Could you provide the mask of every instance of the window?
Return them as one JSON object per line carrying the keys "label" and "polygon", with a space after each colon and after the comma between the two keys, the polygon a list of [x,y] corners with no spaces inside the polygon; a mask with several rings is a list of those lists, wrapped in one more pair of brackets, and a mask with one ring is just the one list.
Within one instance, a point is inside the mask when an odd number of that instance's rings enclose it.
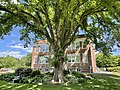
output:
{"label": "window", "polygon": [[48,63],[48,59],[44,56],[40,56],[39,59],[39,64],[47,64]]}
{"label": "window", "polygon": [[45,71],[48,71],[50,69],[46,68],[45,67]]}
{"label": "window", "polygon": [[76,54],[76,62],[80,62],[80,54]]}
{"label": "window", "polygon": [[68,54],[67,57],[68,61],[66,62],[71,63],[80,63],[80,55],[78,54]]}
{"label": "window", "polygon": [[70,61],[74,63],[76,59],[76,57],[72,55],[71,59],[72,60]]}
{"label": "window", "polygon": [[88,63],[88,58],[87,54],[84,54],[83,52],[83,63]]}
{"label": "window", "polygon": [[69,56],[71,55],[67,56],[68,62],[71,62],[71,56]]}
{"label": "window", "polygon": [[76,42],[76,49],[79,49],[80,45],[79,42]]}
{"label": "window", "polygon": [[40,52],[49,52],[49,46],[47,45],[40,45]]}
{"label": "window", "polygon": [[34,56],[34,64],[37,64],[37,56]]}
{"label": "window", "polygon": [[80,68],[77,68],[77,72],[80,72],[81,71]]}
{"label": "window", "polygon": [[68,68],[69,73],[72,69],[70,68]]}
{"label": "window", "polygon": [[72,50],[76,49],[76,43],[74,43],[76,42],[72,43],[72,48],[71,46]]}
{"label": "window", "polygon": [[79,49],[79,41],[76,41],[69,46],[68,47],[68,48],[66,49],[71,50]]}

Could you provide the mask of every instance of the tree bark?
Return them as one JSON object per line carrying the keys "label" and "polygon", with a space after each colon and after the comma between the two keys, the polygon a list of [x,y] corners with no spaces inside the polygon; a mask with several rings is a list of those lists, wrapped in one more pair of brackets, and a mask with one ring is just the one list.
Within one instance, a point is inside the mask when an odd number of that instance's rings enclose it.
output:
{"label": "tree bark", "polygon": [[55,67],[54,72],[54,76],[53,77],[54,83],[63,83],[64,81],[63,68],[63,60],[59,60],[61,61],[57,64],[59,65]]}

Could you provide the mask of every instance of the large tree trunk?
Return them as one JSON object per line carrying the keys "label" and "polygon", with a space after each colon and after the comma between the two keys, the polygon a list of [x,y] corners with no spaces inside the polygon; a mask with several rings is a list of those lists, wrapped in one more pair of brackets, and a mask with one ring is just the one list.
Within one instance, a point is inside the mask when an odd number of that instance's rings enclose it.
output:
{"label": "large tree trunk", "polygon": [[56,47],[54,44],[52,48],[54,52],[54,59],[56,59],[52,61],[54,61],[53,65],[54,67],[54,71],[53,82],[56,83],[63,83],[64,81],[63,68],[64,70],[63,62],[64,64],[65,56],[64,55],[65,49],[61,48],[61,47],[57,42]]}
{"label": "large tree trunk", "polygon": [[63,68],[63,60],[60,60],[60,61],[57,66],[56,66],[54,70],[54,74],[53,78],[55,83],[63,83],[64,81]]}

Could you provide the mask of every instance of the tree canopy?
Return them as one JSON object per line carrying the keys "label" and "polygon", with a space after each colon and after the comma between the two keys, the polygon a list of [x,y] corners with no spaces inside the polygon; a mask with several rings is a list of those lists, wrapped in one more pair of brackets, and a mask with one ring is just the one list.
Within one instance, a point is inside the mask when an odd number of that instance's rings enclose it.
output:
{"label": "tree canopy", "polygon": [[[2,36],[7,34],[12,30],[13,26],[19,26],[23,29],[19,31],[22,35],[20,39],[26,41],[28,44],[30,40],[29,33],[33,32],[35,34],[36,38],[39,38],[45,36],[49,42],[53,46],[57,48],[58,46],[65,49],[73,40],[74,42],[75,36],[78,32],[79,34],[79,30],[83,30],[87,35],[87,37],[91,39],[96,43],[98,47],[104,50],[104,47],[110,49],[110,46],[118,39],[120,19],[120,6],[120,1],[118,0],[31,0],[23,0],[24,2],[25,3],[21,3],[15,4],[9,0],[1,0],[0,11],[0,34],[1,38]],[[101,44],[102,44],[102,48],[101,48]]]}
{"label": "tree canopy", "polygon": [[[67,47],[73,42],[78,34],[80,34],[80,31],[82,31],[86,34],[86,38],[91,40],[95,43],[97,48],[99,48],[98,50],[102,51],[107,53],[112,47],[115,43],[119,46],[120,38],[119,40],[120,32],[120,5],[120,1],[118,0],[22,0],[25,2],[20,4],[20,3],[16,4],[12,2],[10,1],[12,0],[1,0],[0,9],[0,37],[2,38],[4,35],[9,34],[13,27],[18,26],[22,28],[20,31],[21,35],[22,35],[20,39],[26,41],[26,44],[30,43],[31,37],[30,39],[29,35],[31,32],[35,35],[34,39],[42,38],[46,38],[50,44],[53,50],[55,59],[58,63],[56,68],[59,74],[56,79],[55,81],[64,81],[59,77],[63,77],[62,76],[61,72],[64,60],[64,52]],[[20,0],[16,1],[20,2]]]}
{"label": "tree canopy", "polygon": [[27,68],[31,66],[32,58],[32,57],[31,53],[28,53],[28,54],[20,59],[17,59],[11,56],[8,56],[0,58],[0,68],[15,68],[13,69],[20,68]]}
{"label": "tree canopy", "polygon": [[28,53],[28,54],[20,59],[21,62],[23,62],[24,66],[31,67],[32,57],[32,53]]}
{"label": "tree canopy", "polygon": [[10,56],[6,56],[6,57],[0,59],[0,67],[3,68],[8,68],[15,67],[17,63],[17,62],[16,58]]}
{"label": "tree canopy", "polygon": [[100,53],[96,55],[96,62],[98,67],[113,67],[120,66],[120,62],[119,64],[120,60],[120,55],[115,56],[115,55],[110,54],[106,56],[102,53]]}

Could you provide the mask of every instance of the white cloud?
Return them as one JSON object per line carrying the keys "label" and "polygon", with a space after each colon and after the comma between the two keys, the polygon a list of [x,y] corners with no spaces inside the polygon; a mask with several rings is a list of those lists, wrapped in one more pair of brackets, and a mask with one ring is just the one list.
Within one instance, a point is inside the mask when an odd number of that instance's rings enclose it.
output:
{"label": "white cloud", "polygon": [[25,55],[21,55],[19,51],[8,51],[4,52],[0,52],[0,57],[4,57],[10,55],[8,56],[12,56],[16,58],[21,58]]}
{"label": "white cloud", "polygon": [[8,47],[13,48],[23,49],[24,48],[22,44],[18,44],[16,45],[12,45]]}
{"label": "white cloud", "polygon": [[13,40],[12,41],[7,44],[15,44],[16,42],[17,41]]}
{"label": "white cloud", "polygon": [[20,42],[19,44],[15,45],[8,46],[8,47],[16,49],[20,49],[25,51],[28,52],[32,52],[32,47],[28,46],[30,47],[24,48],[24,44],[23,46]]}
{"label": "white cloud", "polygon": [[[19,4],[21,3],[16,1],[18,0],[11,0],[11,3],[15,4]],[[8,3],[4,1],[0,1],[1,6],[2,5],[6,5]]]}
{"label": "white cloud", "polygon": [[11,0],[11,2],[15,4],[20,4],[16,1],[18,0]]}

